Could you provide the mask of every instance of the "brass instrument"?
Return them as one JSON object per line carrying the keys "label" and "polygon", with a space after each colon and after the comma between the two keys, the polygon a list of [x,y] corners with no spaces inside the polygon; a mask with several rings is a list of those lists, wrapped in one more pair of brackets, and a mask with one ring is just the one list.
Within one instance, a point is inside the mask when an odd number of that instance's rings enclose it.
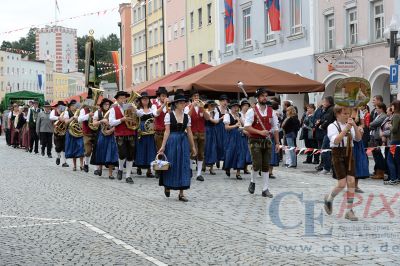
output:
{"label": "brass instrument", "polygon": [[[91,88],[93,95],[94,101],[92,105],[93,106],[89,106],[90,112],[94,113],[97,109],[97,103],[99,98],[102,94],[104,91],[105,90],[95,88]],[[94,126],[93,121],[93,117],[89,117],[88,124],[89,128],[94,131],[97,131],[99,127],[100,126]]]}
{"label": "brass instrument", "polygon": [[200,108],[204,108],[205,104],[205,102],[201,100],[198,100],[198,105]]}
{"label": "brass instrument", "polygon": [[83,133],[82,128],[80,123],[78,122],[76,117],[79,116],[80,109],[77,109],[74,114],[74,119],[69,123],[68,128],[69,132],[73,137],[77,137],[78,138],[83,136]]}
{"label": "brass instrument", "polygon": [[[102,123],[101,126],[101,131],[104,136],[108,136],[112,134],[113,133],[108,131],[112,128],[111,127]],[[110,107],[110,110],[107,111],[103,118],[103,119],[107,119],[108,121],[111,108],[113,107]]]}
{"label": "brass instrument", "polygon": [[[155,134],[155,126],[154,121],[155,121],[154,117],[147,119],[144,123],[144,128],[143,132],[139,126],[138,132],[138,138],[139,140],[142,136],[153,135]],[[141,124],[141,118],[139,118],[139,125]]]}
{"label": "brass instrument", "polygon": [[[138,128],[140,124],[139,118],[136,114],[132,109],[129,109],[124,111],[124,115],[127,119],[128,118],[125,122],[126,125],[128,129],[134,130],[138,129]],[[132,91],[130,94],[130,97],[128,98],[126,103],[129,104],[131,104],[134,108],[136,99],[141,95],[136,92]]]}
{"label": "brass instrument", "polygon": [[[54,124],[54,134],[55,134],[59,136],[64,136],[66,133],[67,127],[66,123],[59,120],[56,120]],[[63,117],[66,110],[60,114],[60,117]]]}

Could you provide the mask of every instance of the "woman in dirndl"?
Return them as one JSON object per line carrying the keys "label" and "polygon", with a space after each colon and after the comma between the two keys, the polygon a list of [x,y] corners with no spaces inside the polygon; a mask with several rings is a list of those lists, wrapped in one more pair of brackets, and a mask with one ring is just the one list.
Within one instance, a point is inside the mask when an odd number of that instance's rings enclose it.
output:
{"label": "woman in dirndl", "polygon": [[28,153],[30,145],[30,140],[29,125],[27,122],[26,124],[28,111],[29,110],[28,106],[24,106],[23,113],[23,121],[24,121],[21,129],[20,140],[21,148],[24,148]]}
{"label": "woman in dirndl", "polygon": [[146,131],[145,124],[149,119],[153,119],[153,122],[149,121],[154,125],[154,116],[151,107],[150,97],[147,92],[142,92],[140,97],[138,97],[139,102],[137,111],[137,115],[140,119],[140,127],[138,130],[138,137],[136,143],[136,157],[135,164],[138,169],[138,174],[141,174],[141,169],[147,169],[146,177],[151,178],[156,177],[152,174],[150,164],[154,160],[157,153],[155,140],[154,135],[154,129],[151,133]]}
{"label": "woman in dirndl", "polygon": [[240,170],[244,169],[245,163],[245,154],[242,148],[242,134],[240,128],[242,128],[242,124],[240,120],[239,113],[240,104],[234,99],[229,105],[230,113],[225,114],[223,122],[224,122],[227,133],[227,139],[226,144],[225,157],[223,169],[225,170],[227,176],[230,177],[230,169],[232,168],[236,170],[236,178],[239,180],[243,180],[240,174]]}
{"label": "woman in dirndl", "polygon": [[15,148],[19,147],[20,143],[20,141],[19,143],[21,131],[20,130],[22,127],[23,123],[26,123],[22,120],[24,119],[23,114],[20,110],[18,105],[15,102],[13,105],[13,111],[9,113],[9,117],[10,123],[9,121],[10,129],[11,141],[11,145]]}
{"label": "woman in dirndl", "polygon": [[213,165],[218,162],[216,149],[217,147],[217,143],[216,126],[219,122],[220,120],[219,119],[215,119],[215,109],[217,105],[215,101],[211,100],[209,100],[206,105],[207,105],[207,111],[209,115],[209,119],[207,120],[205,125],[206,129],[205,139],[205,165],[210,167],[210,175],[216,175],[216,174],[213,170]]}
{"label": "woman in dirndl", "polygon": [[229,112],[228,109],[228,99],[227,95],[224,94],[219,97],[219,101],[220,105],[216,107],[215,111],[216,111],[214,119],[219,119],[220,122],[216,125],[217,147],[217,166],[219,169],[220,161],[224,161],[225,153],[226,142],[227,136],[227,132],[223,123],[224,115]]}
{"label": "woman in dirndl", "polygon": [[[70,134],[69,130],[66,131],[65,148],[65,158],[73,158],[73,171],[77,171],[77,164],[76,159],[79,158],[80,162],[80,169],[82,172],[83,168],[84,146],[83,137],[76,137]],[[66,124],[69,128],[72,121],[77,121],[78,117],[75,114],[77,109],[76,105],[77,101],[72,99],[68,105],[68,111],[64,111],[64,120]]]}
{"label": "woman in dirndl", "polygon": [[[244,156],[244,163],[245,165],[244,170],[244,174],[249,174],[251,173],[247,170],[247,166],[252,164],[252,161],[250,152],[248,144],[248,132],[244,130],[243,129],[241,136],[241,152]],[[240,109],[241,111],[239,112],[242,125],[244,125],[246,117],[246,114],[250,107],[250,103],[247,99],[243,99],[240,103]]]}
{"label": "woman in dirndl", "polygon": [[161,171],[159,182],[160,186],[164,186],[164,193],[166,197],[170,197],[170,190],[179,190],[178,200],[186,203],[188,200],[184,194],[183,191],[190,188],[191,179],[190,156],[190,150],[192,151],[192,155],[196,155],[197,152],[194,144],[192,131],[191,130],[191,123],[190,116],[184,113],[186,99],[184,95],[179,94],[174,96],[174,100],[172,103],[172,111],[166,114],[164,121],[165,123],[165,131],[162,145],[159,151],[159,154],[165,154],[166,157],[170,164],[169,169],[165,171]]}
{"label": "woman in dirndl", "polygon": [[109,110],[113,102],[105,97],[100,104],[100,109],[95,112],[93,118],[93,124],[100,127],[98,131],[96,146],[94,156],[94,161],[97,166],[98,164],[97,175],[102,176],[102,167],[104,166],[108,167],[109,177],[112,180],[116,178],[113,175],[113,167],[118,165],[118,149],[114,134],[114,127],[109,127],[109,123],[107,118],[105,116]]}

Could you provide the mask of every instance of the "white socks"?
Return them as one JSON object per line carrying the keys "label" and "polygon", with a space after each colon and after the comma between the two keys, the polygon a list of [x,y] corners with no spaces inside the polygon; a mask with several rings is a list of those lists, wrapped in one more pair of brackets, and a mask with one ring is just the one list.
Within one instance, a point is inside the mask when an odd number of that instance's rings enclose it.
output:
{"label": "white socks", "polygon": [[126,161],[126,178],[129,178],[131,175],[131,173],[133,165],[133,161]]}
{"label": "white socks", "polygon": [[264,191],[268,190],[269,186],[269,172],[262,172],[262,175],[264,179],[264,184],[263,191]]}
{"label": "white socks", "polygon": [[57,158],[61,158],[61,153],[57,153]]}
{"label": "white socks", "polygon": [[251,182],[254,183],[256,182],[254,180],[255,172],[252,168],[251,173]]}
{"label": "white socks", "polygon": [[197,176],[200,176],[201,174],[203,163],[203,161],[198,161],[197,164]]}
{"label": "white socks", "polygon": [[119,164],[118,170],[119,170],[123,171],[124,165],[125,160],[124,159],[122,160],[120,159],[118,160]]}
{"label": "white socks", "polygon": [[195,165],[194,167],[195,163],[195,160],[190,160],[190,169],[193,170],[195,169]]}
{"label": "white socks", "polygon": [[61,156],[61,160],[62,158],[63,163],[66,163],[65,152],[61,152],[60,154]]}
{"label": "white socks", "polygon": [[85,165],[89,165],[90,161],[90,157],[85,156]]}

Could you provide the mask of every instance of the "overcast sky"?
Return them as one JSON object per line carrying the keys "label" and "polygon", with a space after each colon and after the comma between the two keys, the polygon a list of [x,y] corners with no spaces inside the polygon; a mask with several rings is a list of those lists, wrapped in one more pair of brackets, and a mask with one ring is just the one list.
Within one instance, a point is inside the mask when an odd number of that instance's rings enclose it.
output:
{"label": "overcast sky", "polygon": [[[9,34],[4,34],[4,32],[38,24],[44,24],[55,20],[55,0],[1,0],[0,17],[1,17],[0,30],[0,44],[3,40],[10,41],[14,41],[27,35],[28,29]],[[97,16],[97,15],[73,19],[57,24],[65,27],[76,28],[78,36],[88,34],[89,30],[93,28],[95,38],[109,35],[111,33],[116,33],[119,37],[119,29],[117,24],[120,20],[118,9],[112,12],[107,12],[106,15]],[[129,0],[57,0],[60,11],[57,15],[57,19],[61,19],[81,15],[87,13],[118,7],[120,3],[131,2]]]}

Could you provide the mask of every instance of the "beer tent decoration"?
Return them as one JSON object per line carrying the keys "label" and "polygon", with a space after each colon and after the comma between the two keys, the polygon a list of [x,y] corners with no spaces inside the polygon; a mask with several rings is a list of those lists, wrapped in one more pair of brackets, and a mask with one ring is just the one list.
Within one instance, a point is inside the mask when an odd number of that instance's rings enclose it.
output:
{"label": "beer tent decoration", "polygon": [[244,82],[247,93],[254,93],[258,88],[263,87],[274,93],[303,93],[322,92],[326,89],[324,84],[304,77],[267,66],[254,63],[239,59],[238,59],[207,69],[198,72],[182,78],[167,84],[164,86],[170,91],[180,89],[189,90],[195,88],[201,91],[220,92],[239,92],[238,85],[238,81]]}

